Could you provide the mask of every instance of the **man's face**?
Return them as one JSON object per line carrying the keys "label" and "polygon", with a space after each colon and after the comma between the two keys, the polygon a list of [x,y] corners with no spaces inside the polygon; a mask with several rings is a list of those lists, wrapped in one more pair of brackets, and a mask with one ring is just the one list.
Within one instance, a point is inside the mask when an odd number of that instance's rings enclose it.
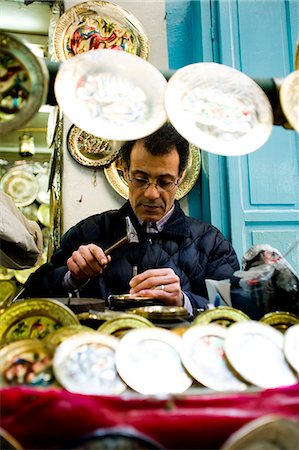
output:
{"label": "man's face", "polygon": [[[125,170],[125,176],[129,189],[129,201],[136,215],[143,221],[147,222],[151,221],[155,222],[160,220],[172,207],[178,187],[177,183],[179,179],[179,156],[175,147],[169,154],[161,156],[152,156],[144,147],[142,141],[137,141],[134,146],[131,153],[130,164],[130,168],[128,174]],[[136,187],[132,181],[134,179],[139,181],[148,180],[151,184],[148,186]],[[172,184],[173,189],[169,191],[163,189],[156,184],[158,181],[164,184]]]}

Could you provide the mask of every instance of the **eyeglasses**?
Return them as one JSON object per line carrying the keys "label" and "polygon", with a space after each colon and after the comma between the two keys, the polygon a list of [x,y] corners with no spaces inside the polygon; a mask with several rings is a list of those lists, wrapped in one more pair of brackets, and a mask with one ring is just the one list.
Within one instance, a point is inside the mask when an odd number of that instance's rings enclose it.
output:
{"label": "eyeglasses", "polygon": [[147,178],[132,176],[133,177],[128,176],[128,180],[131,182],[134,187],[140,189],[144,190],[148,189],[149,186],[153,184],[154,185],[156,189],[165,191],[169,192],[171,191],[178,185],[179,179],[175,181],[163,180],[165,179],[158,178],[156,181],[152,182]]}

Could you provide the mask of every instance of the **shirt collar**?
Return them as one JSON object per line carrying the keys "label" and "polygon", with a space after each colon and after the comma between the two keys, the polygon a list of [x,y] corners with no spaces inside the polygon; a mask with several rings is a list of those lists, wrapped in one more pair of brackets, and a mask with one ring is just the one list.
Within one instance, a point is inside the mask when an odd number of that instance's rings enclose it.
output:
{"label": "shirt collar", "polygon": [[146,223],[146,232],[149,233],[154,233],[161,232],[163,229],[166,223],[171,216],[174,210],[174,204],[172,207],[159,221],[155,222],[144,222],[138,218],[140,224]]}

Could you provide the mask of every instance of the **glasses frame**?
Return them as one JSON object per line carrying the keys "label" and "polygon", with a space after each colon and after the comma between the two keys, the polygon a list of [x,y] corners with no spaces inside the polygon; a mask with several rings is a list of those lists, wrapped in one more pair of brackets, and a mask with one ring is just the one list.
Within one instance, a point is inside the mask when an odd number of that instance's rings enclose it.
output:
{"label": "glasses frame", "polygon": [[[155,189],[159,191],[170,192],[174,190],[176,186],[178,186],[180,178],[180,177],[176,179],[176,181],[170,182],[168,182],[172,184],[170,189],[160,186],[159,182],[159,178],[155,181],[151,181],[148,177],[148,181],[142,186],[135,184],[137,182],[138,184],[138,180],[135,175],[131,177],[129,173],[128,173],[127,177],[129,182],[137,189],[143,190],[145,191],[152,185],[154,185]],[[140,183],[142,177],[140,177]],[[145,182],[146,178],[144,178]]]}

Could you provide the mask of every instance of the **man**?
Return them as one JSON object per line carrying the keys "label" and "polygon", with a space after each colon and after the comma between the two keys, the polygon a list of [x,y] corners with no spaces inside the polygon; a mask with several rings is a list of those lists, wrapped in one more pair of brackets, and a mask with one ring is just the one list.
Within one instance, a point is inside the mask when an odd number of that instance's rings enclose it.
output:
{"label": "man", "polygon": [[[83,220],[73,227],[63,236],[60,249],[53,255],[51,262],[45,265],[32,275],[26,286],[26,296],[46,296],[65,297],[70,292],[79,292],[81,297],[93,297],[107,299],[110,294],[132,293],[141,296],[152,296],[167,305],[184,306],[194,315],[198,310],[207,308],[208,303],[205,279],[233,279],[233,274],[239,267],[236,255],[231,245],[217,229],[211,225],[186,216],[175,199],[176,192],[187,167],[189,152],[189,143],[178,134],[171,124],[167,123],[159,130],[145,138],[126,143],[120,151],[124,164],[124,177],[128,184],[129,192],[129,200],[120,209],[97,214]],[[106,256],[103,251],[126,234],[126,216],[138,233],[139,243],[126,243]],[[247,306],[246,301],[241,309],[246,310]],[[238,298],[236,306],[240,308]]]}

